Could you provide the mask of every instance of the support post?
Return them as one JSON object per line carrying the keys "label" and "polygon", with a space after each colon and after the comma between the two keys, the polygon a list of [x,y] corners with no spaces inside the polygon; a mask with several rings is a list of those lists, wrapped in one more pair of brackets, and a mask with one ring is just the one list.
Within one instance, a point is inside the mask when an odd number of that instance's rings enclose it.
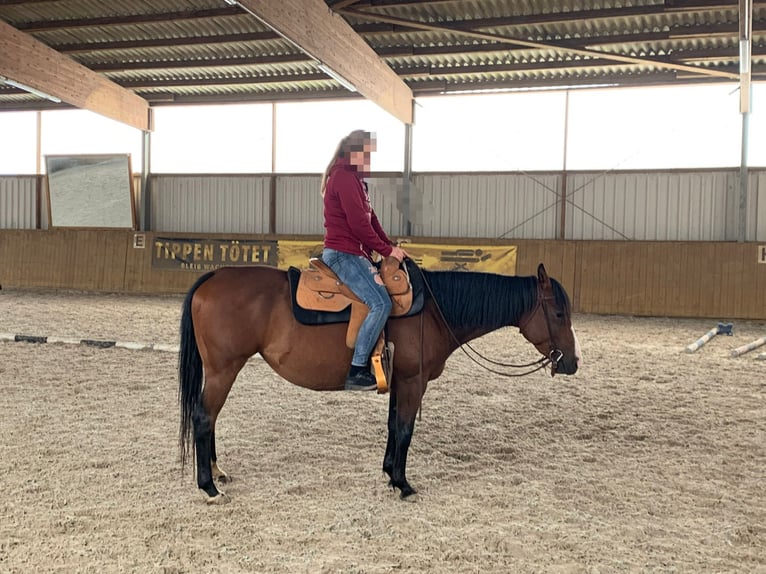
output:
{"label": "support post", "polygon": [[277,109],[276,102],[272,102],[271,148],[271,170],[269,182],[269,211],[268,234],[276,234],[277,206],[277,183],[276,168],[277,124]]}
{"label": "support post", "polygon": [[[150,184],[151,162],[151,131],[142,131],[142,158],[141,183],[140,205],[139,211],[140,215],[139,228],[140,231],[149,231],[151,228],[151,193]],[[153,108],[149,108],[149,123],[152,128],[154,121]]]}
{"label": "support post", "polygon": [[565,241],[566,225],[567,184],[568,176],[567,172],[568,150],[568,133],[569,111],[569,101],[570,91],[566,89],[565,96],[564,132],[563,153],[561,178],[560,216],[559,239]]}
{"label": "support post", "polygon": [[412,130],[413,124],[407,123],[405,127],[404,161],[402,195],[400,203],[402,209],[402,213],[404,226],[403,230],[406,237],[412,235],[412,212],[411,208],[412,202],[412,195],[411,191],[412,183]]}
{"label": "support post", "polygon": [[751,110],[751,59],[752,37],[752,24],[753,4],[752,0],[739,0],[739,32],[740,110],[742,117],[741,152],[739,192],[738,242],[744,242],[746,238],[748,182],[749,115]]}
{"label": "support post", "polygon": [[749,120],[749,112],[742,112],[741,161],[739,175],[739,209],[738,232],[738,242],[746,242],[747,213],[748,179],[748,160]]}

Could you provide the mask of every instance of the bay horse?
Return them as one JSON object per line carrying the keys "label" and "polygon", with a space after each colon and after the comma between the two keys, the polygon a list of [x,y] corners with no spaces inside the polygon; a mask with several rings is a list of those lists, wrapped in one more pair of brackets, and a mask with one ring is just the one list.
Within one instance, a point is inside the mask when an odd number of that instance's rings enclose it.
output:
{"label": "bay horse", "polygon": [[[182,465],[192,453],[196,453],[197,484],[210,504],[225,501],[215,482],[229,482],[229,477],[217,465],[215,424],[237,375],[251,356],[258,353],[279,376],[298,386],[319,391],[342,391],[352,352],[345,345],[346,324],[304,325],[294,317],[287,271],[266,265],[261,266],[220,268],[200,276],[186,295],[182,309],[179,362],[180,442]],[[513,326],[544,356],[537,362],[543,368],[550,364],[551,374],[575,374],[579,360],[579,346],[571,322],[570,301],[563,287],[539,264],[537,276],[506,276],[479,272],[418,270],[428,289],[422,312],[413,316],[389,319],[386,327],[387,339],[396,345],[389,398],[388,435],[382,470],[390,477],[390,485],[403,499],[416,492],[406,480],[405,469],[416,416],[428,383],[440,376],[451,353],[467,342],[502,327]]]}

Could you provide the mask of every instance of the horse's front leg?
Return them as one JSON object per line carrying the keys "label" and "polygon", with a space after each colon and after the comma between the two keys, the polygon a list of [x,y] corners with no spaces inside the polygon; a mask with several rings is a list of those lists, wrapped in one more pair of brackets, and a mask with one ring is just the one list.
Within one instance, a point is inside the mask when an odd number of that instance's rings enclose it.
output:
{"label": "horse's front leg", "polygon": [[384,471],[390,476],[390,485],[395,489],[400,489],[402,500],[416,493],[406,479],[406,465],[408,451],[414,430],[415,418],[422,400],[423,388],[418,379],[401,380],[396,382],[396,389],[392,391],[389,410],[389,434],[384,462]]}
{"label": "horse's front leg", "polygon": [[393,487],[393,473],[394,461],[396,450],[396,390],[392,387],[389,394],[389,411],[387,425],[388,432],[386,449],[383,462],[383,472],[389,476],[389,485]]}

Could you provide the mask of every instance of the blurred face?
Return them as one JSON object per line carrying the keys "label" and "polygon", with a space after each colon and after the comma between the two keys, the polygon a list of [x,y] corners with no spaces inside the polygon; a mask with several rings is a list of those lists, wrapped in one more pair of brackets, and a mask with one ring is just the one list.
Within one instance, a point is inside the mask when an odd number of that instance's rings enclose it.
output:
{"label": "blurred face", "polygon": [[349,160],[350,164],[356,167],[357,171],[364,174],[370,174],[371,158],[372,152],[376,151],[376,140],[367,140],[360,146],[353,146],[349,154]]}

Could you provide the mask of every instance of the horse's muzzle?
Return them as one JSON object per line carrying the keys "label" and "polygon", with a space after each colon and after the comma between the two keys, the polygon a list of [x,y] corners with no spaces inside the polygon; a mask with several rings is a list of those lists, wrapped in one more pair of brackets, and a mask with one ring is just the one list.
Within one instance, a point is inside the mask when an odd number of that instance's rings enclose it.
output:
{"label": "horse's muzzle", "polygon": [[556,374],[572,375],[576,373],[578,369],[578,361],[576,357],[562,357],[553,363],[552,364],[552,377]]}

